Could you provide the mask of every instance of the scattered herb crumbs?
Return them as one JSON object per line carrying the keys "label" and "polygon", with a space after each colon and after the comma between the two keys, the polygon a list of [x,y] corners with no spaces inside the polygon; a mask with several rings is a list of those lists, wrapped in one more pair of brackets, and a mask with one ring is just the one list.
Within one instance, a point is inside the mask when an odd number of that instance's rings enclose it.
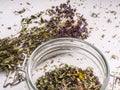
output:
{"label": "scattered herb crumbs", "polygon": [[14,27],[18,25],[14,24],[13,27],[14,25]]}
{"label": "scattered herb crumbs", "polygon": [[114,38],[118,35],[116,34],[111,37]]}
{"label": "scattered herb crumbs", "polygon": [[0,13],[3,13],[3,11],[0,11]]}
{"label": "scattered herb crumbs", "polygon": [[19,4],[22,5],[22,3]]}
{"label": "scattered herb crumbs", "polygon": [[105,31],[106,31],[106,29],[102,30]]}
{"label": "scattered herb crumbs", "polygon": [[78,57],[77,60],[80,60]]}
{"label": "scattered herb crumbs", "polygon": [[85,6],[82,8],[87,8]]}
{"label": "scattered herb crumbs", "polygon": [[115,67],[118,68],[120,68],[120,66]]}
{"label": "scattered herb crumbs", "polygon": [[32,5],[28,2],[26,2],[27,5]]}
{"label": "scattered herb crumbs", "polygon": [[116,15],[114,18],[115,19],[117,19]]}
{"label": "scattered herb crumbs", "polygon": [[96,7],[94,4],[93,8],[95,9]]}
{"label": "scattered herb crumbs", "polygon": [[89,27],[90,31],[91,30],[95,29],[93,27]]}
{"label": "scattered herb crumbs", "polygon": [[9,31],[11,28],[12,27],[8,27]]}
{"label": "scattered herb crumbs", "polygon": [[4,26],[4,24],[1,24],[1,26]]}
{"label": "scattered herb crumbs", "polygon": [[113,4],[108,5],[111,7],[112,5]]}
{"label": "scattered herb crumbs", "polygon": [[82,6],[83,4],[84,3],[79,4]]}
{"label": "scattered herb crumbs", "polygon": [[[118,82],[118,86],[120,86],[120,81]],[[119,79],[120,80],[120,79]]]}
{"label": "scattered herb crumbs", "polygon": [[21,14],[23,14],[26,10],[24,7],[23,9],[18,11],[14,11],[14,12],[16,15]]}
{"label": "scattered herb crumbs", "polygon": [[107,23],[112,23],[111,19],[109,18],[107,21]]}
{"label": "scattered herb crumbs", "polygon": [[119,28],[120,26],[119,25],[114,26],[117,28]]}
{"label": "scattered herb crumbs", "polygon": [[118,13],[115,11],[110,11],[110,13],[116,15]]}
{"label": "scattered herb crumbs", "polygon": [[23,17],[21,14],[20,17]]}
{"label": "scattered herb crumbs", "polygon": [[51,64],[54,63],[54,60],[51,60]]}
{"label": "scattered herb crumbs", "polygon": [[103,38],[106,36],[103,34],[100,36]]}
{"label": "scattered herb crumbs", "polygon": [[110,53],[110,51],[105,51],[105,53]]}
{"label": "scattered herb crumbs", "polygon": [[117,56],[113,54],[112,56],[111,54],[111,59],[118,59],[118,56]]}
{"label": "scattered herb crumbs", "polygon": [[96,18],[98,18],[100,14],[101,13],[93,13],[92,12],[91,17]]}
{"label": "scattered herb crumbs", "polygon": [[120,4],[117,5],[120,6]]}
{"label": "scattered herb crumbs", "polygon": [[61,67],[56,69],[49,72],[45,72],[45,75],[44,75],[37,79],[36,84],[36,88],[37,86],[38,90],[100,90],[101,86],[102,86],[100,82],[98,77],[94,75],[93,70],[89,67],[85,70],[83,70],[80,68],[74,66],[66,65],[65,63],[65,65]]}

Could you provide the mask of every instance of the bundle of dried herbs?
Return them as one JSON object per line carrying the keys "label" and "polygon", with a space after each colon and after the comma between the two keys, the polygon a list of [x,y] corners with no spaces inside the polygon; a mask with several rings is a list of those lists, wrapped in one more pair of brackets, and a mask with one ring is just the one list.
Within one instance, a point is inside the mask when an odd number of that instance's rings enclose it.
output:
{"label": "bundle of dried herbs", "polygon": [[101,85],[99,80],[97,76],[94,75],[92,68],[88,67],[88,68],[85,69],[87,70],[81,70],[83,69],[73,66],[64,64],[66,65],[60,68],[58,68],[49,72],[46,72],[44,76],[41,76],[41,77],[37,79],[36,84],[36,88],[37,86],[38,90],[100,90],[100,89],[102,85]]}
{"label": "bundle of dried herbs", "polygon": [[21,27],[22,27],[18,37],[12,37],[14,38],[7,37],[9,38],[0,39],[0,71],[5,71],[14,70],[16,69],[18,65],[22,64],[22,63],[24,59],[25,58],[23,54],[25,54],[29,56],[37,46],[46,41],[54,38],[67,37],[71,37],[75,38],[86,39],[88,36],[88,32],[87,25],[86,21],[80,13],[77,13],[76,9],[72,7],[69,2],[61,4],[58,6],[52,6],[52,8],[45,11],[41,11],[40,13],[33,15],[30,16],[32,17],[23,18],[21,21]]}

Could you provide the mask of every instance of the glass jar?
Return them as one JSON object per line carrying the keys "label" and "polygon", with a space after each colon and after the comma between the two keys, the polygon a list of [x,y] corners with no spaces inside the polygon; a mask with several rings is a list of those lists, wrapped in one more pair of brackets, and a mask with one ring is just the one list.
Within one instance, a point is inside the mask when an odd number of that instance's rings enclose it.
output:
{"label": "glass jar", "polygon": [[36,86],[35,85],[36,80],[46,72],[56,68],[57,67],[62,63],[68,64],[69,65],[73,65],[79,67],[83,69],[86,69],[88,67],[92,67],[95,75],[98,76],[99,79],[102,85],[102,86],[101,90],[105,90],[106,87],[108,83],[109,79],[109,67],[105,58],[101,52],[95,47],[84,41],[78,39],[70,38],[61,38],[57,39],[54,39],[49,41],[42,44],[37,48],[34,51],[31,55],[28,61],[27,69],[27,73],[26,78],[27,76],[27,82],[30,89],[31,90],[37,90]]}

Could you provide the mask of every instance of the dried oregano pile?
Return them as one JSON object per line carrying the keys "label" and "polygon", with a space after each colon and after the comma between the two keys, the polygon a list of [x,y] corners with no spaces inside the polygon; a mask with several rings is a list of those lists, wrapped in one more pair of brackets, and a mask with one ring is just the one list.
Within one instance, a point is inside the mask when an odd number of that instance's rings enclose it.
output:
{"label": "dried oregano pile", "polygon": [[100,89],[102,85],[101,85],[99,80],[98,77],[96,77],[93,73],[93,72],[92,68],[86,68],[86,70],[82,70],[82,69],[77,67],[71,66],[65,64],[63,67],[59,68],[56,69],[49,72],[46,72],[45,75],[41,76],[36,82],[36,86],[38,89],[39,90],[100,90]]}
{"label": "dried oregano pile", "polygon": [[79,14],[81,13],[77,13],[76,9],[71,6],[69,1],[66,3],[61,4],[58,6],[52,6],[51,9],[47,9],[46,11],[42,11],[39,13],[35,15],[31,15],[31,17],[23,18],[21,21],[21,27],[22,27],[18,37],[14,37],[12,38],[8,37],[3,39],[0,39],[0,71],[5,71],[14,70],[16,69],[18,65],[22,64],[22,63],[24,59],[25,58],[23,54],[27,54],[29,56],[36,47],[42,43],[48,40],[56,38],[65,37],[70,37],[84,39],[88,37],[88,32],[86,20]]}

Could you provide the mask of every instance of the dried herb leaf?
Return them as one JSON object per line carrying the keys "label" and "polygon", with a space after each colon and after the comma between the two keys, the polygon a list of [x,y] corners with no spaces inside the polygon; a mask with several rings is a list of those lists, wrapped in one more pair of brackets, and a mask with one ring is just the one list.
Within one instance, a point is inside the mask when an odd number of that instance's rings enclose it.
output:
{"label": "dried herb leaf", "polygon": [[101,86],[100,82],[98,78],[98,77],[95,76],[93,72],[93,69],[89,67],[85,70],[83,70],[80,68],[74,66],[70,66],[65,64],[65,65],[61,67],[56,69],[49,72],[46,72],[45,75],[44,75],[37,79],[36,84],[36,88],[37,86],[38,90],[100,90]]}
{"label": "dried herb leaf", "polygon": [[[14,70],[17,66],[23,62],[24,58],[23,56],[22,58],[22,53],[27,54],[27,56],[31,56],[30,55],[35,49],[38,46],[42,43],[47,41],[51,39],[65,37],[69,37],[83,39],[83,40],[87,38],[89,33],[88,32],[87,25],[88,25],[86,21],[81,14],[77,13],[76,8],[72,8],[68,0],[68,2],[67,3],[63,3],[58,6],[52,6],[52,8],[44,11],[39,12],[38,14],[32,15],[30,16],[32,17],[23,18],[21,21],[21,26],[22,28],[20,32],[19,31],[19,36],[17,37],[10,38],[10,37],[2,39],[0,39],[0,70],[4,71],[5,70]],[[23,7],[23,9],[19,11],[15,11],[19,14],[21,14],[25,12],[26,11]],[[46,17],[48,18],[45,18]]]}

